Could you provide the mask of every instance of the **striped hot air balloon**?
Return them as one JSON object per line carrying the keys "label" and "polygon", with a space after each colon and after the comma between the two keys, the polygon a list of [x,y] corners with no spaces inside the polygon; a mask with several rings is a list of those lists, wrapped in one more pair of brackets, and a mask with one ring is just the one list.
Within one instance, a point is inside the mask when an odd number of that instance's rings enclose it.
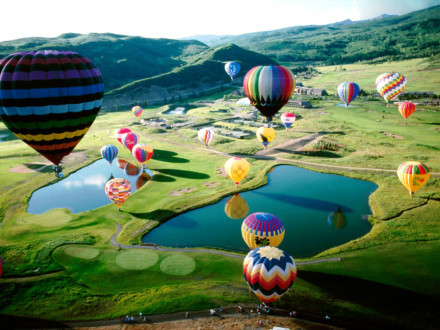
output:
{"label": "striped hot air balloon", "polygon": [[420,162],[414,161],[410,161],[401,164],[397,170],[397,174],[399,179],[402,183],[408,190],[412,198],[414,192],[421,188],[428,180],[430,177],[430,171],[428,167],[424,164]]}
{"label": "striped hot air balloon", "polygon": [[101,148],[101,154],[103,158],[107,160],[111,165],[112,163],[112,162],[116,157],[118,154],[118,149],[116,146],[112,145],[106,145]]}
{"label": "striped hot air balloon", "polygon": [[54,164],[59,165],[62,159],[73,150],[87,132],[94,121],[101,107],[104,93],[104,86],[100,71],[89,59],[71,51],[41,50],[15,53],[0,60],[0,118],[15,135]]}
{"label": "striped hot air balloon", "polygon": [[122,137],[122,144],[131,151],[136,144],[138,144],[140,138],[138,134],[133,132],[127,132],[129,133],[125,133]]}
{"label": "striped hot air balloon", "polygon": [[351,101],[352,102],[358,95],[360,90],[359,87],[356,83],[352,82],[343,82],[338,86],[337,91],[338,95],[343,102],[345,103],[346,107],[347,108]]}
{"label": "striped hot air balloon", "polygon": [[203,128],[198,131],[198,137],[201,142],[207,147],[213,139],[215,135],[214,130],[211,128]]}
{"label": "striped hot air balloon", "polygon": [[243,239],[250,249],[254,249],[258,247],[267,245],[276,247],[280,245],[284,237],[285,230],[281,221],[275,216],[271,214],[263,212],[257,212],[250,215],[244,219],[241,229]]}
{"label": "striped hot air balloon", "polygon": [[376,86],[377,90],[387,103],[397,96],[405,89],[406,81],[405,76],[399,73],[384,73],[377,77],[376,82]]}
{"label": "striped hot air balloon", "polygon": [[134,146],[132,150],[132,153],[136,160],[143,165],[144,165],[152,158],[153,154],[153,149],[150,145],[143,143],[139,143]]}
{"label": "striped hot air balloon", "polygon": [[143,111],[143,109],[139,106],[135,106],[132,108],[132,112],[136,117],[140,117]]}
{"label": "striped hot air balloon", "polygon": [[295,122],[296,118],[295,114],[290,112],[286,112],[281,115],[281,120],[286,129],[286,130],[291,127],[294,122]]}
{"label": "striped hot air balloon", "polygon": [[120,178],[117,178],[110,180],[106,183],[105,188],[105,192],[108,197],[114,204],[118,206],[119,209],[129,196],[131,191],[131,187],[130,182],[124,179]]}
{"label": "striped hot air balloon", "polygon": [[243,180],[247,175],[250,169],[250,165],[246,159],[239,157],[234,157],[229,159],[228,159],[225,164],[225,170],[229,178],[231,178],[234,182],[236,186],[237,188],[239,183],[239,182]]}
{"label": "striped hot air balloon", "polygon": [[295,80],[291,71],[283,66],[257,66],[248,71],[243,82],[244,92],[254,106],[266,117],[268,122],[271,122],[272,118],[289,100],[295,88]]}
{"label": "striped hot air balloon", "polygon": [[271,127],[267,127],[263,126],[258,128],[256,133],[257,139],[261,142],[265,149],[269,144],[274,138],[275,136],[275,130]]}
{"label": "striped hot air balloon", "polygon": [[243,271],[244,277],[251,289],[261,301],[267,304],[273,302],[278,299],[288,291],[293,284],[297,275],[297,271],[295,263],[292,257],[286,252],[275,247],[269,246],[257,248],[249,252],[245,258],[243,264]]}
{"label": "striped hot air balloon", "polygon": [[416,107],[414,103],[407,101],[406,101],[399,104],[398,109],[400,113],[405,119],[406,120],[416,109]]}

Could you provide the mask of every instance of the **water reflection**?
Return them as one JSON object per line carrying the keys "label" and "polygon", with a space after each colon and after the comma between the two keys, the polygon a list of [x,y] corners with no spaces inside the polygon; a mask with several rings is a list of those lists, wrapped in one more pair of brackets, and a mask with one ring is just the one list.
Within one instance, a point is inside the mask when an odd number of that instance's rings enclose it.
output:
{"label": "water reflection", "polygon": [[55,208],[67,208],[73,213],[77,213],[94,209],[111,203],[106,194],[104,188],[106,183],[110,180],[116,178],[126,179],[130,182],[132,189],[131,193],[133,193],[147,183],[153,176],[153,172],[145,168],[143,173],[140,168],[125,160],[119,159],[110,165],[105,159],[100,159],[63,179],[35,191],[30,198],[27,212],[33,214],[40,214]]}
{"label": "water reflection", "polygon": [[327,222],[329,226],[335,229],[341,229],[347,226],[347,218],[346,214],[342,211],[340,207],[338,205],[338,209],[336,211],[332,211],[329,215],[327,219]]}
{"label": "water reflection", "polygon": [[235,194],[226,201],[225,208],[225,212],[228,217],[232,219],[242,219],[246,217],[249,212],[249,207],[245,199],[242,198],[239,194]]}

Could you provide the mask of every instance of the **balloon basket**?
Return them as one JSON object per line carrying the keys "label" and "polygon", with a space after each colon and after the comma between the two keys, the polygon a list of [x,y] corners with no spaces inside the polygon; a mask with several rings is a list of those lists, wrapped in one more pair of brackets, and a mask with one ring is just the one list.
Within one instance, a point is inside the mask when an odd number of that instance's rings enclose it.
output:
{"label": "balloon basket", "polygon": [[61,165],[56,165],[54,169],[55,173],[55,176],[58,178],[62,178],[63,176]]}

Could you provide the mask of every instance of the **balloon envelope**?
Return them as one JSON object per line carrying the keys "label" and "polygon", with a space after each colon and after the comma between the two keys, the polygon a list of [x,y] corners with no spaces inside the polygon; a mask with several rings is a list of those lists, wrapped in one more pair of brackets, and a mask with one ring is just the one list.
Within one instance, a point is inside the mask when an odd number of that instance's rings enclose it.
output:
{"label": "balloon envelope", "polygon": [[406,77],[399,73],[385,73],[378,76],[376,80],[376,86],[377,90],[387,103],[400,94],[405,88],[406,82]]}
{"label": "balloon envelope", "polygon": [[116,139],[125,147],[122,141],[122,138],[124,134],[131,132],[132,131],[128,128],[120,128],[116,130],[115,135]]}
{"label": "balloon envelope", "polygon": [[257,138],[263,145],[265,147],[274,139],[275,135],[275,130],[271,127],[263,127],[265,126],[258,128],[256,134]]}
{"label": "balloon envelope", "polygon": [[287,103],[293,93],[295,86],[295,80],[291,71],[283,66],[257,66],[247,72],[243,82],[244,92],[254,106],[259,110],[261,114],[267,117],[268,121],[271,121],[272,117]]}
{"label": "balloon envelope", "polygon": [[104,85],[99,71],[89,59],[71,51],[41,50],[15,53],[0,60],[0,117],[3,122],[16,136],[53,163],[58,166],[64,156],[70,154],[89,129],[96,117],[101,107],[104,93]]}
{"label": "balloon envelope", "polygon": [[198,131],[198,137],[201,142],[207,147],[213,139],[215,135],[214,132],[215,131],[211,128],[203,128]]}
{"label": "balloon envelope", "polygon": [[131,163],[127,162],[124,169],[124,173],[128,175],[129,176],[137,176],[141,173],[142,169],[139,167]]}
{"label": "balloon envelope", "polygon": [[132,108],[132,112],[136,117],[140,117],[143,111],[143,109],[139,106],[135,106]]}
{"label": "balloon envelope", "polygon": [[241,67],[239,63],[237,62],[227,62],[225,65],[225,71],[231,78],[232,81],[239,72]]}
{"label": "balloon envelope", "polygon": [[416,110],[416,107],[414,103],[407,101],[406,101],[399,104],[398,109],[401,115],[406,119]]}
{"label": "balloon envelope", "polygon": [[338,86],[337,91],[338,95],[342,101],[346,104],[346,108],[358,95],[360,90],[358,85],[356,83],[352,82],[343,82]]}
{"label": "balloon envelope", "polygon": [[102,157],[108,161],[111,164],[118,154],[118,149],[116,146],[112,145],[106,145],[101,148],[101,153]]}
{"label": "balloon envelope", "polygon": [[143,143],[138,143],[133,147],[132,152],[133,155],[138,162],[142,164],[145,164],[152,158],[153,154],[153,149],[150,145]]}
{"label": "balloon envelope", "polygon": [[239,157],[234,157],[229,159],[228,159],[225,164],[225,170],[227,174],[234,182],[237,187],[239,183],[239,182],[243,180],[247,175],[250,169],[250,165],[246,159]]}
{"label": "balloon envelope", "polygon": [[283,124],[286,128],[286,129],[290,128],[293,123],[295,122],[296,118],[295,114],[290,112],[286,112],[281,115],[281,120]]}
{"label": "balloon envelope", "polygon": [[225,212],[228,217],[232,219],[241,219],[245,217],[249,212],[249,207],[247,203],[239,194],[236,194],[227,200],[225,207]]}
{"label": "balloon envelope", "polygon": [[249,252],[245,258],[243,264],[243,273],[246,281],[252,290],[263,303],[272,303],[286,293],[294,283],[297,275],[297,271],[295,263],[292,257],[286,252],[275,247],[269,246],[257,248]]}
{"label": "balloon envelope", "polygon": [[401,164],[397,170],[397,174],[399,179],[402,183],[408,190],[411,196],[427,182],[430,177],[430,171],[428,167],[424,164],[420,162],[414,161],[410,161]]}
{"label": "balloon envelope", "polygon": [[133,147],[139,142],[139,136],[137,133],[131,132],[127,132],[129,133],[125,133],[122,137],[122,144],[131,151],[132,151]]}
{"label": "balloon envelope", "polygon": [[280,245],[284,237],[285,230],[281,221],[275,216],[271,214],[263,212],[258,212],[250,215],[244,219],[241,229],[243,239],[250,249],[254,249],[260,246],[272,246],[276,247]]}
{"label": "balloon envelope", "polygon": [[126,180],[121,178],[116,178],[107,182],[105,186],[105,192],[109,199],[116,205],[120,208],[129,196],[131,191],[131,187],[130,182]]}

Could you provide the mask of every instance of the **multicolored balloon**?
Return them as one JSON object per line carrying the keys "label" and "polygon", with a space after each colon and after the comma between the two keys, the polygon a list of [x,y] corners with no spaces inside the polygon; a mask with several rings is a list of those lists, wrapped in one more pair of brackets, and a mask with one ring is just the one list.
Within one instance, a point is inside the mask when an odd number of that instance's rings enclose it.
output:
{"label": "multicolored balloon", "polygon": [[340,206],[339,205],[337,211],[332,211],[328,217],[327,221],[329,226],[335,229],[340,229],[344,228],[347,224],[347,218],[340,208]]}
{"label": "multicolored balloon", "polygon": [[291,127],[293,123],[294,123],[296,119],[296,115],[294,113],[288,112],[286,112],[281,115],[281,120],[286,129],[286,130]]}
{"label": "multicolored balloon", "polygon": [[70,154],[86,133],[94,121],[101,107],[104,93],[104,86],[100,71],[89,59],[71,51],[41,50],[15,53],[0,60],[0,118],[5,124],[16,136],[57,166],[66,155]]}
{"label": "multicolored balloon", "polygon": [[257,139],[261,142],[265,149],[269,144],[274,138],[275,136],[275,130],[271,127],[267,127],[263,126],[263,127],[258,128],[256,133]]}
{"label": "multicolored balloon", "polygon": [[127,133],[129,133],[132,131],[128,128],[120,128],[116,130],[115,135],[116,139],[125,147],[122,141],[122,137]]}
{"label": "multicolored balloon", "polygon": [[131,187],[130,182],[124,179],[120,178],[116,178],[107,182],[105,186],[105,192],[108,197],[114,204],[118,206],[119,209],[129,196],[131,191]]}
{"label": "multicolored balloon", "polygon": [[376,82],[376,86],[377,90],[387,103],[397,96],[405,89],[406,81],[405,76],[399,73],[384,73],[377,77]]}
{"label": "multicolored balloon", "polygon": [[273,302],[278,299],[288,291],[295,281],[297,274],[297,269],[293,258],[286,252],[275,247],[269,246],[257,248],[249,252],[245,258],[243,264],[243,271],[244,277],[251,289],[261,301],[267,304]]}
{"label": "multicolored balloon", "polygon": [[136,117],[140,117],[143,111],[143,109],[139,106],[135,106],[132,108],[132,112]]}
{"label": "multicolored balloon", "polygon": [[134,146],[132,150],[132,153],[136,160],[143,165],[144,165],[152,158],[153,154],[153,149],[150,145],[143,143],[139,143]]}
{"label": "multicolored balloon", "polygon": [[252,105],[256,107],[260,112],[260,113],[266,117],[269,123],[272,119],[272,118],[289,100],[295,88],[295,80],[291,71],[283,66],[257,66],[248,71],[243,81],[244,91],[247,96],[250,100]]}
{"label": "multicolored balloon", "polygon": [[112,162],[116,157],[118,154],[118,149],[116,146],[112,145],[106,145],[101,148],[101,154],[103,158],[107,160],[111,165],[112,163]]}
{"label": "multicolored balloon", "polygon": [[228,217],[232,219],[241,219],[245,217],[249,212],[249,207],[247,203],[239,194],[235,194],[235,195],[228,199],[225,206],[225,212]]}
{"label": "multicolored balloon", "polygon": [[416,109],[416,108],[415,104],[409,101],[406,101],[399,104],[398,109],[400,113],[405,119],[406,120]]}
{"label": "multicolored balloon", "polygon": [[125,133],[122,137],[122,144],[131,151],[136,144],[138,144],[140,138],[138,134],[133,132],[128,132],[130,133]]}
{"label": "multicolored balloon", "polygon": [[211,128],[203,128],[198,131],[198,137],[201,142],[207,147],[213,139],[215,135],[214,130]]}
{"label": "multicolored balloon", "polygon": [[261,246],[272,246],[276,247],[280,245],[284,237],[285,230],[281,221],[275,216],[269,213],[261,212],[251,214],[243,220],[241,230],[243,239],[250,249],[254,249]]}
{"label": "multicolored balloon", "polygon": [[225,71],[231,78],[232,81],[239,72],[241,67],[239,63],[237,62],[227,62],[225,65]]}
{"label": "multicolored balloon", "polygon": [[348,108],[348,105],[358,96],[360,89],[358,85],[356,83],[352,82],[343,82],[338,86],[337,91],[338,95],[340,98],[345,104],[346,108]]}
{"label": "multicolored balloon", "polygon": [[414,161],[410,161],[401,164],[397,170],[397,174],[399,179],[402,183],[408,190],[412,198],[414,192],[421,188],[428,180],[430,177],[430,171],[428,167],[424,164],[420,162]]}
{"label": "multicolored balloon", "polygon": [[117,162],[117,167],[121,169],[122,170],[124,170],[128,162],[128,161],[122,159],[118,159]]}
{"label": "multicolored balloon", "polygon": [[134,164],[127,162],[124,168],[124,173],[128,175],[129,176],[137,176],[142,172],[142,168],[139,167]]}
{"label": "multicolored balloon", "polygon": [[234,157],[229,159],[228,159],[225,164],[225,170],[229,178],[231,178],[234,182],[236,186],[237,188],[239,183],[239,182],[243,180],[247,175],[250,169],[250,165],[246,159],[239,157]]}

